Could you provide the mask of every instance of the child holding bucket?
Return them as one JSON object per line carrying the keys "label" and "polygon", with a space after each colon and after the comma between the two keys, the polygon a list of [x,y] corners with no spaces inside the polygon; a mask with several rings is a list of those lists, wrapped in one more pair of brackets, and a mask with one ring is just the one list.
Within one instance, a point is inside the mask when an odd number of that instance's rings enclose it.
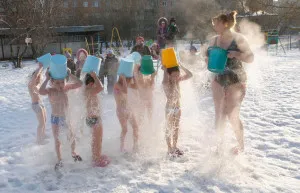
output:
{"label": "child holding bucket", "polygon": [[[50,103],[52,109],[51,118],[52,129],[55,142],[55,148],[58,160],[55,166],[55,170],[56,170],[63,166],[62,162],[61,149],[60,150],[61,143],[59,137],[60,132],[67,128],[69,129],[71,140],[71,154],[75,162],[76,161],[80,161],[83,159],[75,153],[75,141],[70,123],[66,117],[68,109],[68,99],[67,92],[73,89],[79,88],[83,83],[73,75],[71,73],[69,69],[67,72],[67,60],[65,56],[59,54],[55,54],[51,59],[50,68],[47,69],[46,74],[46,78],[39,90],[40,95],[48,95]],[[69,76],[72,83],[66,83],[66,77]],[[46,87],[49,81],[51,81],[51,87],[46,89]]]}
{"label": "child holding bucket", "polygon": [[122,129],[120,140],[120,151],[125,153],[125,139],[128,129],[127,125],[129,121],[133,129],[133,151],[136,152],[138,151],[138,125],[135,112],[131,105],[133,105],[132,103],[137,101],[133,101],[135,98],[131,95],[133,91],[132,90],[138,89],[134,81],[133,75],[134,65],[134,61],[129,58],[121,58],[120,65],[118,70],[119,78],[117,82],[114,86],[114,95],[117,108],[116,110],[117,116],[121,125]]}
{"label": "child holding bucket", "polygon": [[139,94],[141,101],[142,107],[143,109],[141,115],[141,119],[145,118],[144,117],[144,112],[147,111],[149,120],[151,123],[152,118],[153,100],[153,92],[155,80],[156,73],[153,64],[152,56],[146,55],[142,57],[141,65],[136,68],[137,70],[137,74],[136,72],[137,77],[137,81]]}
{"label": "child holding bucket", "polygon": [[[181,65],[180,68],[175,54],[174,48],[170,48],[162,50],[162,61],[164,73],[163,87],[167,100],[165,109],[166,123],[166,140],[168,148],[168,155],[172,157],[177,157],[181,156],[185,153],[180,150],[177,146],[179,127],[181,115],[180,92],[180,87],[179,82],[192,78],[192,73],[187,69]],[[184,76],[180,74],[181,69],[184,73]]]}
{"label": "child holding bucket", "polygon": [[100,67],[101,59],[93,56],[88,56],[84,65],[82,71],[87,73],[85,77],[85,88],[84,93],[87,113],[86,118],[86,123],[92,130],[92,141],[91,145],[92,149],[92,154],[93,166],[98,167],[104,167],[108,165],[110,161],[108,159],[106,155],[101,155],[102,149],[102,142],[103,132],[102,121],[100,115],[100,104],[99,100],[98,95],[104,88],[101,82],[97,76],[96,71],[98,74]]}
{"label": "child holding bucket", "polygon": [[[234,130],[238,143],[236,147],[232,148],[232,153],[237,154],[244,150],[244,134],[243,125],[240,119],[240,108],[246,92],[246,74],[243,68],[242,62],[250,63],[254,61],[254,56],[246,39],[240,34],[232,31],[236,23],[236,16],[237,12],[234,11],[228,14],[222,14],[217,16],[212,19],[213,26],[218,35],[211,40],[208,52],[209,58],[205,60],[208,61],[208,69],[211,71],[216,73],[214,80],[212,83],[212,89],[215,107],[215,126],[219,137],[218,144],[218,149],[222,146],[223,136],[223,131],[225,123],[225,119],[228,118]],[[222,53],[225,52],[225,60],[217,60]]]}
{"label": "child holding bucket", "polygon": [[42,67],[43,67],[41,63],[39,63],[39,66],[32,74],[31,80],[29,81],[28,86],[29,93],[31,97],[32,104],[32,108],[35,113],[39,123],[37,129],[37,144],[42,144],[43,141],[45,137],[45,133],[46,115],[46,111],[44,106],[40,98],[39,91],[39,86],[41,81],[41,77]]}

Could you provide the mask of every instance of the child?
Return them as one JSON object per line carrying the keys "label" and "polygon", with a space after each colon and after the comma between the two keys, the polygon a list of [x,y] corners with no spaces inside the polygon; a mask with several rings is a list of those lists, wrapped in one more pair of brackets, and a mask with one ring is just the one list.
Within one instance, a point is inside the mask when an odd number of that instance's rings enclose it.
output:
{"label": "child", "polygon": [[120,151],[123,152],[125,151],[124,147],[125,139],[127,132],[127,122],[129,121],[132,126],[133,130],[133,151],[136,152],[138,151],[138,124],[136,120],[136,117],[133,111],[131,104],[128,100],[130,98],[132,99],[133,97],[127,95],[133,92],[131,89],[137,89],[136,85],[134,82],[132,85],[133,78],[125,78],[125,76],[124,75],[120,75],[118,80],[116,84],[114,86],[114,95],[116,103],[117,108],[116,111],[119,121],[121,125],[122,129],[120,140],[121,141],[120,146]]}
{"label": "child", "polygon": [[109,164],[109,159],[105,156],[101,156],[102,142],[103,130],[102,125],[102,121],[100,117],[100,113],[99,100],[97,94],[101,92],[103,90],[103,86],[99,79],[98,78],[95,72],[86,75],[85,80],[85,86],[86,84],[85,92],[85,96],[87,112],[86,123],[89,127],[93,129],[92,136],[92,155],[93,165],[97,167],[104,167]]}
{"label": "child", "polygon": [[[68,69],[68,74],[71,80],[75,81],[74,83],[70,83],[66,84],[66,79],[61,80],[57,80],[50,78],[49,69],[47,69],[46,74],[46,79],[40,88],[38,92],[42,95],[48,95],[52,110],[51,119],[53,135],[55,140],[55,146],[58,162],[55,166],[55,170],[56,170],[63,166],[62,162],[60,146],[59,133],[61,129],[65,128],[69,129],[72,142],[71,147],[71,154],[75,161],[82,161],[81,157],[75,153],[75,141],[70,124],[66,119],[66,114],[68,110],[68,100],[67,91],[81,87],[82,82],[73,75],[71,73]],[[46,89],[46,87],[50,79],[51,79],[51,87]]]}
{"label": "child", "polygon": [[[180,89],[179,82],[186,80],[192,77],[192,73],[187,69],[185,67],[181,66],[180,67],[185,73],[185,75],[181,76],[180,73],[179,66],[174,67],[166,69],[163,67],[164,71],[164,75],[163,86],[165,94],[167,98],[165,113],[167,123],[166,127],[166,140],[168,148],[168,155],[172,157],[178,157],[183,155],[183,152],[177,148],[178,133],[181,114],[180,95]],[[173,143],[170,142],[173,141]]]}
{"label": "child", "polygon": [[83,50],[82,48],[78,50],[76,54],[77,61],[76,64],[76,75],[79,79],[80,77],[81,71],[85,62],[86,59],[88,55],[88,53],[84,48]]}
{"label": "child", "polygon": [[143,110],[141,114],[141,118],[143,119],[144,115],[144,111],[147,110],[148,114],[148,118],[151,123],[152,118],[153,100],[153,96],[154,84],[155,80],[156,72],[155,72],[148,76],[144,76],[139,70],[140,66],[139,66],[136,71],[138,87],[139,95],[143,106]]}
{"label": "child", "polygon": [[43,141],[45,137],[45,133],[46,115],[46,111],[44,105],[43,105],[39,95],[38,87],[40,83],[41,79],[41,75],[42,67],[43,67],[41,63],[39,63],[39,67],[33,72],[30,82],[28,84],[29,93],[31,97],[32,104],[32,108],[36,115],[39,123],[37,129],[37,144],[42,144]]}

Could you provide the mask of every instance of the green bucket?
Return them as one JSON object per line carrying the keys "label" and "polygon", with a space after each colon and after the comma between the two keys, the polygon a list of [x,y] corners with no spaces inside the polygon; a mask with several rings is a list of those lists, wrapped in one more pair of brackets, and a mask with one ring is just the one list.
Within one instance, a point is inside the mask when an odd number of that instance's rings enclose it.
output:
{"label": "green bucket", "polygon": [[140,72],[144,75],[149,75],[154,73],[155,71],[154,67],[153,62],[152,56],[148,55],[144,55],[142,58]]}

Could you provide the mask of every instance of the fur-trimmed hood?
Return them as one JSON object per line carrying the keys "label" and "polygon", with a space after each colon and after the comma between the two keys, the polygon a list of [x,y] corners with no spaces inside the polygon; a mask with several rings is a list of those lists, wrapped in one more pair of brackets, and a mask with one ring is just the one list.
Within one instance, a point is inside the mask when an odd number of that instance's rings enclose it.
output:
{"label": "fur-trimmed hood", "polygon": [[76,51],[76,56],[77,60],[79,60],[79,56],[82,51],[86,56],[87,58],[88,54],[88,53],[85,49],[81,48],[82,49],[78,49],[77,53]]}
{"label": "fur-trimmed hood", "polygon": [[159,18],[157,24],[160,28],[160,26],[163,21],[167,24],[165,25],[168,26],[168,22],[167,18],[163,17]]}

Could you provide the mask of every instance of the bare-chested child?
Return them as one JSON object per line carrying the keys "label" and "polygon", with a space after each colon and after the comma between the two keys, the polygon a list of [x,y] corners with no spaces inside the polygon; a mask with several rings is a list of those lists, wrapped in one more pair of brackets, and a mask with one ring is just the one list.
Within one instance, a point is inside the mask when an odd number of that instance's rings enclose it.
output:
{"label": "bare-chested child", "polygon": [[98,167],[104,167],[109,164],[110,161],[108,160],[107,156],[103,155],[102,154],[102,142],[103,132],[102,121],[100,115],[99,97],[96,95],[101,92],[104,88],[102,84],[98,78],[95,72],[91,73],[86,75],[85,80],[85,95],[87,114],[86,120],[86,124],[91,128],[92,128],[92,144],[91,142],[92,150],[92,156],[93,166]]}
{"label": "bare-chested child", "polygon": [[139,94],[140,100],[141,98],[142,112],[140,116],[139,114],[139,122],[143,120],[144,118],[145,111],[147,111],[148,118],[151,123],[152,119],[153,103],[153,93],[155,80],[156,72],[155,72],[150,75],[146,76],[141,73],[139,69],[140,67],[138,66],[136,71],[135,73],[137,76],[137,81]]}
{"label": "bare-chested child", "polygon": [[28,87],[31,98],[32,104],[32,108],[35,113],[39,123],[37,129],[37,142],[38,144],[42,144],[45,137],[45,133],[46,115],[46,111],[44,106],[40,98],[39,92],[39,88],[41,80],[41,76],[42,68],[43,67],[41,63],[39,63],[39,67],[33,72],[31,79],[28,84]]}
{"label": "bare-chested child", "polygon": [[[165,94],[167,98],[167,101],[165,109],[166,123],[167,123],[166,128],[166,140],[168,148],[168,155],[172,157],[176,157],[183,156],[184,152],[178,149],[177,146],[179,127],[181,115],[181,111],[180,98],[181,96],[180,91],[180,87],[179,83],[192,77],[192,73],[189,70],[182,66],[178,67],[169,68],[167,69],[163,67],[164,73],[163,86]],[[184,70],[184,75],[180,75],[180,69]]]}
{"label": "bare-chested child", "polygon": [[125,139],[128,129],[128,120],[131,125],[133,129],[133,151],[136,152],[138,151],[138,124],[136,118],[136,113],[134,112],[132,107],[128,101],[128,96],[129,92],[133,92],[131,91],[137,89],[136,83],[131,81],[134,81],[134,78],[126,78],[125,76],[121,75],[120,75],[118,80],[116,84],[114,86],[114,95],[117,107],[116,110],[117,115],[122,128],[122,130],[120,140],[120,150],[121,152],[125,152]]}
{"label": "bare-chested child", "polygon": [[[81,157],[75,153],[75,140],[70,123],[66,118],[67,113],[68,109],[68,100],[67,91],[81,87],[82,82],[73,75],[72,75],[70,70],[68,70],[68,75],[70,78],[70,83],[66,83],[66,79],[59,80],[55,80],[50,78],[49,69],[47,69],[46,74],[46,79],[43,83],[38,92],[42,95],[48,95],[52,110],[51,117],[51,121],[53,134],[55,142],[55,148],[58,160],[58,162],[55,166],[56,170],[63,166],[62,162],[61,151],[60,147],[61,145],[59,138],[60,131],[64,129],[68,129],[70,133],[71,145],[71,154],[75,162],[76,161],[82,161]],[[51,79],[51,88],[46,88],[48,83]]]}

